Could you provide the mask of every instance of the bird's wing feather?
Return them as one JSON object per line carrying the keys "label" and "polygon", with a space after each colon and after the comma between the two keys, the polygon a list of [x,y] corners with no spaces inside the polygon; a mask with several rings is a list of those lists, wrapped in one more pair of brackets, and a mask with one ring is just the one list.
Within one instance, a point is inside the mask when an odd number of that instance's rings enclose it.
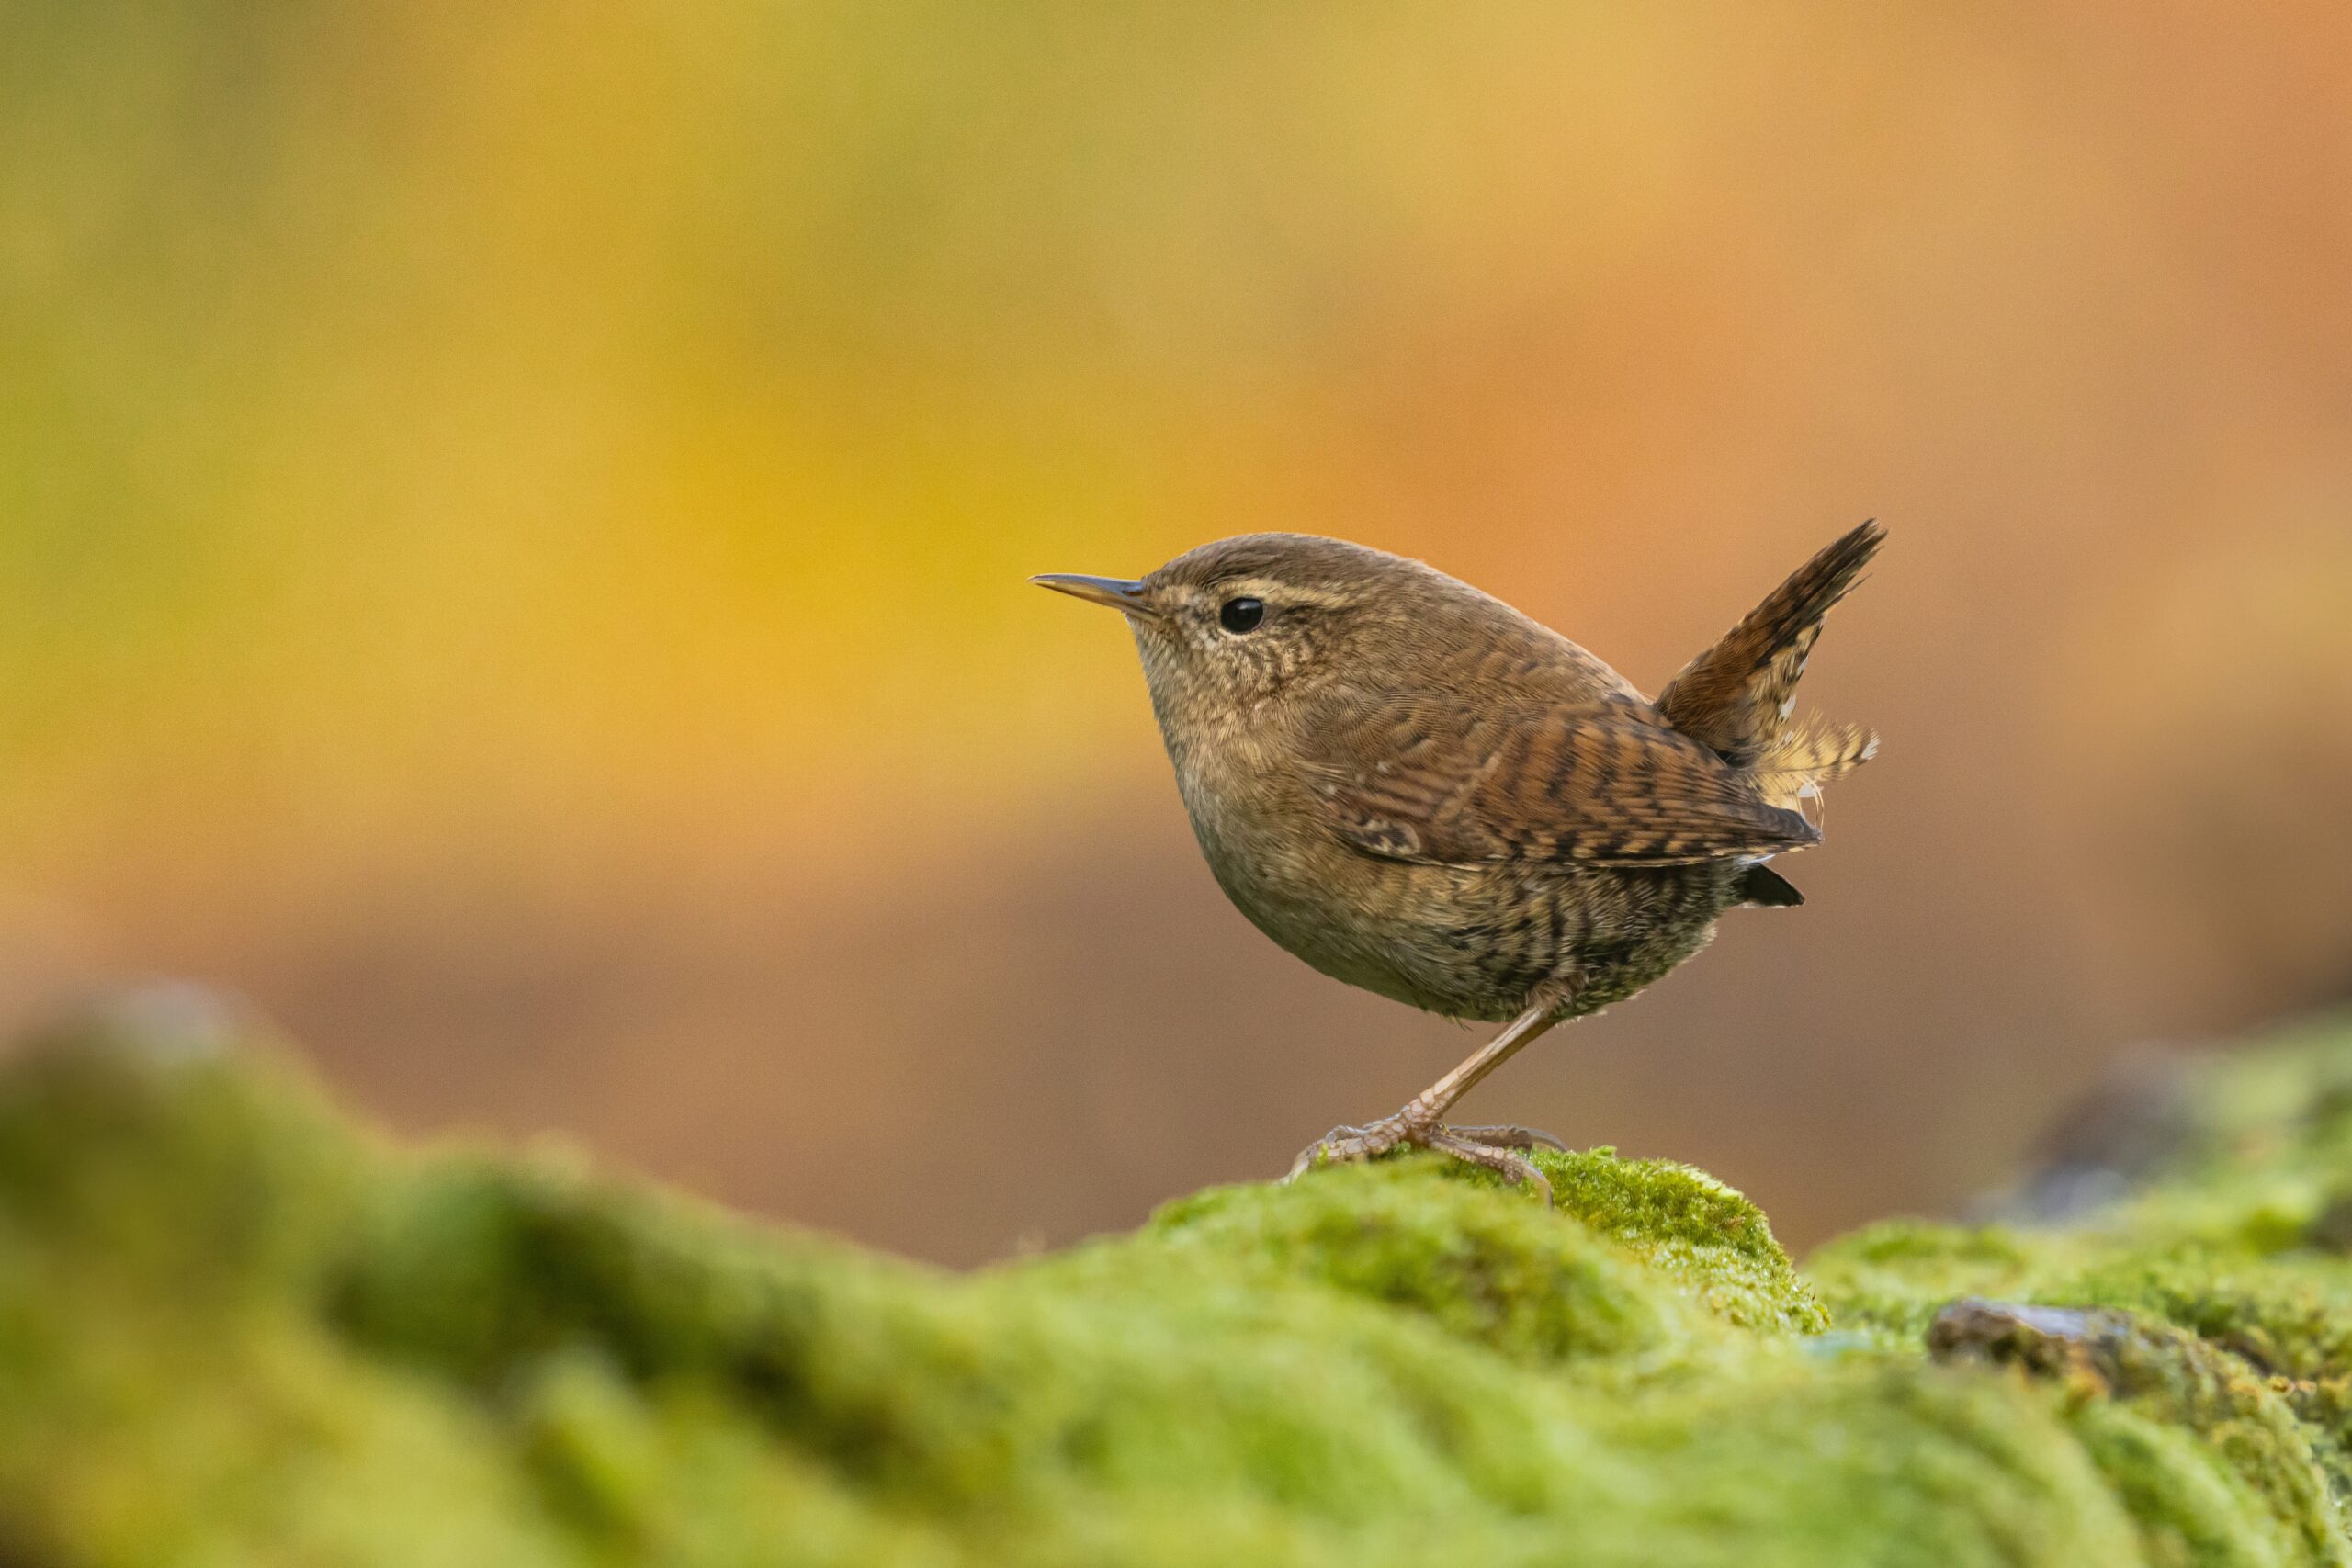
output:
{"label": "bird's wing feather", "polygon": [[1466,714],[1452,704],[1389,696],[1340,705],[1321,716],[1307,750],[1306,784],[1334,831],[1363,853],[1401,861],[1462,865],[1514,861],[1623,865],[1685,864],[1791,849],[1817,841],[1818,834],[1799,814],[1774,807],[1713,752],[1664,724],[1645,704],[1508,707]]}

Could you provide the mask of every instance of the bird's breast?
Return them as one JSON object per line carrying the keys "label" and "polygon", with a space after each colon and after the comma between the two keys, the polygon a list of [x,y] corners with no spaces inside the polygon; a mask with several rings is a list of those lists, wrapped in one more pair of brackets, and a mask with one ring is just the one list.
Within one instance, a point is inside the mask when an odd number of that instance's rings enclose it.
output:
{"label": "bird's breast", "polygon": [[1197,840],[1221,888],[1246,918],[1279,944],[1324,974],[1410,1005],[1455,1016],[1508,1018],[1519,1010],[1525,990],[1543,976],[1553,955],[1525,953],[1506,965],[1530,974],[1518,991],[1505,998],[1487,973],[1509,943],[1497,941],[1488,869],[1410,864],[1361,854],[1331,832],[1302,779],[1273,759],[1238,750],[1192,767],[1179,761],[1180,786]]}
{"label": "bird's breast", "polygon": [[1363,854],[1329,830],[1303,781],[1273,759],[1238,749],[1191,765],[1179,759],[1179,784],[1198,841],[1221,888],[1247,918],[1277,943],[1325,974],[1410,1005],[1455,1017],[1501,1020],[1515,1016],[1538,986],[1574,976],[1581,1010],[1619,1000],[1647,985],[1704,943],[1720,911],[1735,899],[1736,867],[1711,865],[1631,870],[1520,862],[1463,866],[1422,864]]}

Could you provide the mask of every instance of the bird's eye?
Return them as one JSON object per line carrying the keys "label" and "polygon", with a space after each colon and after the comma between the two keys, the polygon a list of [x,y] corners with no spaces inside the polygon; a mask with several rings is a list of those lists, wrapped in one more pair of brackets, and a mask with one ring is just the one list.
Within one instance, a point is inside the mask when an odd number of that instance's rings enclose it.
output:
{"label": "bird's eye", "polygon": [[1255,629],[1262,621],[1265,611],[1264,602],[1251,597],[1238,597],[1224,602],[1219,613],[1220,625],[1229,633],[1243,634]]}

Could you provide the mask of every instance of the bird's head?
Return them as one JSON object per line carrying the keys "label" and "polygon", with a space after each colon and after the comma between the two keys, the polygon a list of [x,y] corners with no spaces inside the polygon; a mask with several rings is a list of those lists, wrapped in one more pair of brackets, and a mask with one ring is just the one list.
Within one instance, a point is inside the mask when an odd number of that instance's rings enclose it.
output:
{"label": "bird's head", "polygon": [[1491,614],[1516,619],[1515,612],[1419,562],[1336,539],[1304,535],[1256,534],[1224,539],[1187,551],[1137,581],[1049,573],[1033,582],[1122,611],[1134,631],[1163,728],[1237,720],[1271,703],[1297,698],[1333,682],[1390,688]]}

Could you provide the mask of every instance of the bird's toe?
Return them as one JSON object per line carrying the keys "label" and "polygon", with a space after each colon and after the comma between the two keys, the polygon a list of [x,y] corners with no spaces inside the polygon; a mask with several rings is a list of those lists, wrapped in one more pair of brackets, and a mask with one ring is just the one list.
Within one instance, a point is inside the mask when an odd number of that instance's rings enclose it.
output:
{"label": "bird's toe", "polygon": [[1455,1129],[1435,1129],[1428,1135],[1424,1146],[1497,1172],[1510,1184],[1529,1186],[1538,1194],[1546,1208],[1553,1206],[1554,1194],[1547,1178],[1525,1156],[1510,1147],[1501,1147],[1464,1138]]}
{"label": "bird's toe", "polygon": [[1513,1124],[1447,1125],[1438,1129],[1457,1139],[1488,1147],[1525,1151],[1539,1147],[1566,1153],[1568,1146],[1559,1138],[1544,1131]]}
{"label": "bird's toe", "polygon": [[1301,1152],[1283,1179],[1286,1184],[1320,1165],[1358,1163],[1375,1158],[1401,1145],[1420,1141],[1420,1136],[1396,1115],[1362,1126],[1342,1124],[1334,1128]]}

